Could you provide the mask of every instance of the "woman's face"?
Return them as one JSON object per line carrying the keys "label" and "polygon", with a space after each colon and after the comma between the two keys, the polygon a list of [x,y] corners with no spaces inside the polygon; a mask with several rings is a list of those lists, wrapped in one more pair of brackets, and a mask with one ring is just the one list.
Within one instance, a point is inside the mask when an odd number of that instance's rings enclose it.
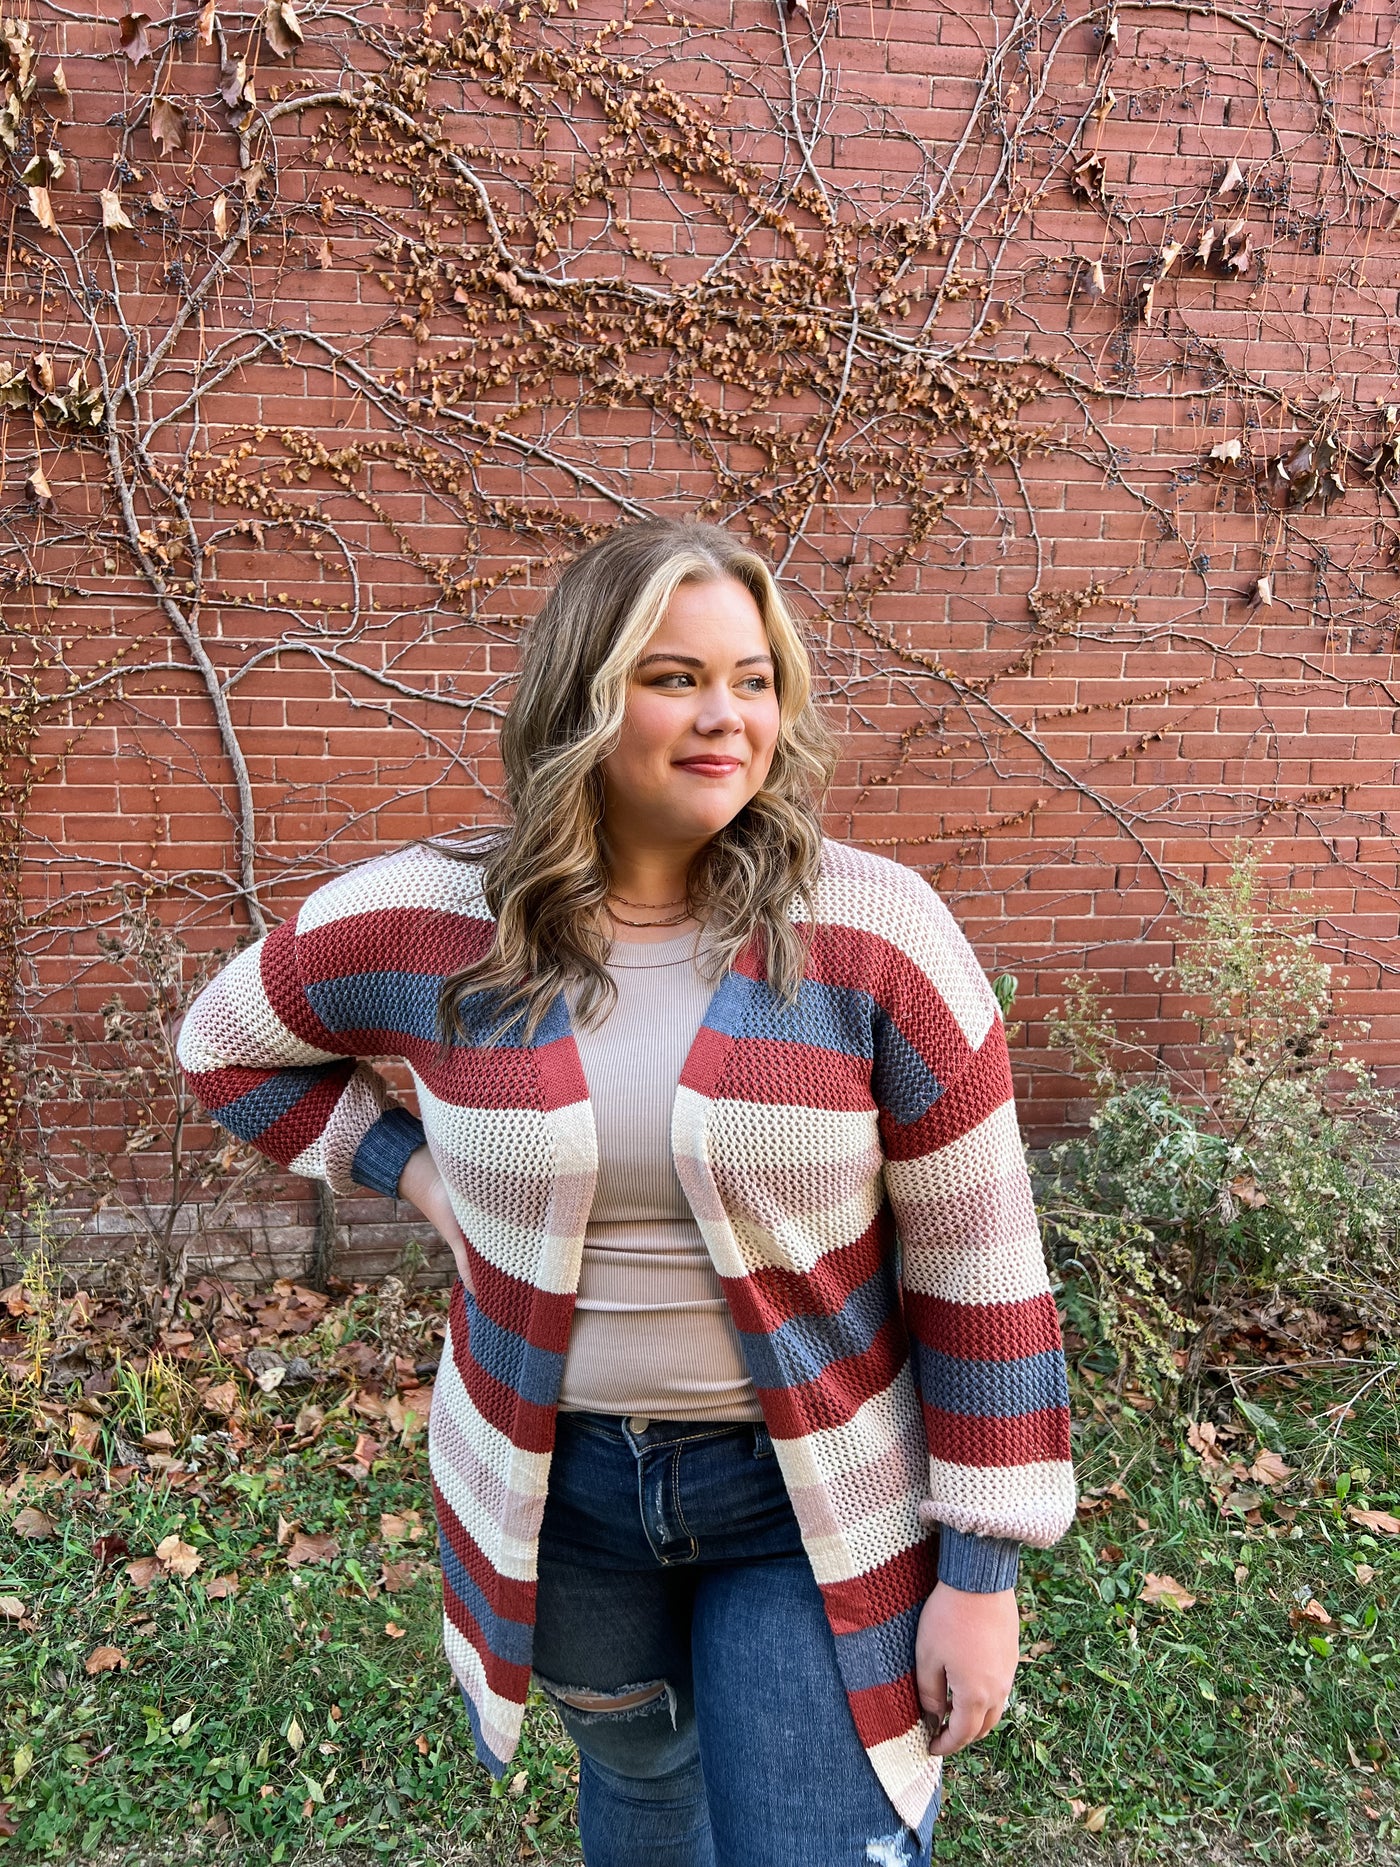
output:
{"label": "woman's face", "polygon": [[621,738],[603,764],[607,824],[616,840],[699,847],[729,823],[760,789],[769,771],[780,727],[775,671],[758,605],[737,580],[725,579],[681,585],[632,672]]}

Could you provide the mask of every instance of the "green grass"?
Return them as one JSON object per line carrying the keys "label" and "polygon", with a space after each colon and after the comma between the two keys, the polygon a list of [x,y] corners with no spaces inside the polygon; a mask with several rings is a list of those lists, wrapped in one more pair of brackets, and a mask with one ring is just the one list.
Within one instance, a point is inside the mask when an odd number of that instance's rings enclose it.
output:
{"label": "green grass", "polygon": [[[253,1469],[253,1449],[238,1466],[210,1435],[192,1449],[205,1468],[181,1487],[137,1477],[110,1491],[73,1481],[16,1497],[0,1523],[0,1594],[21,1597],[34,1625],[0,1622],[0,1801],[15,1829],[0,1858],[284,1861],[375,1858],[492,1864],[516,1859],[577,1860],[571,1806],[574,1755],[544,1707],[534,1707],[512,1778],[496,1785],[471,1758],[465,1716],[440,1654],[437,1591],[430,1564],[401,1593],[384,1592],[382,1561],[431,1552],[421,1441],[389,1444],[362,1482],[339,1471],[363,1422],[331,1416],[319,1438]],[[1400,1537],[1369,1533],[1349,1507],[1397,1509],[1395,1386],[1380,1381],[1335,1428],[1324,1409],[1347,1393],[1316,1383],[1249,1390],[1268,1411],[1250,1424],[1226,1398],[1215,1402],[1230,1454],[1248,1464],[1259,1449],[1259,1429],[1296,1470],[1222,1514],[1198,1458],[1155,1413],[1141,1417],[1084,1395],[1078,1469],[1086,1492],[1118,1481],[1126,1492],[1024,1565],[1025,1645],[1037,1650],[999,1731],[949,1766],[946,1813],[938,1831],[937,1858],[957,1862],[1400,1860],[1397,1599]],[[92,1553],[98,1537],[121,1534],[132,1558],[175,1532],[201,1554],[191,1577],[134,1589],[124,1561],[98,1570]],[[327,1563],[289,1570],[278,1516],[308,1532],[334,1531],[340,1552]],[[1167,1573],[1199,1599],[1184,1612],[1138,1598],[1146,1572]],[[380,1513],[419,1509],[429,1533],[420,1544],[382,1545]],[[22,1503],[47,1504],[57,1531],[32,1542],[9,1521]],[[84,1663],[98,1645],[118,1646],[125,1668],[89,1677]],[[207,1583],[226,1573],[242,1582],[236,1596],[211,1600]],[[1331,1625],[1293,1615],[1300,1602],[1315,1600]],[[275,1412],[276,1397],[250,1399],[250,1414]]]}

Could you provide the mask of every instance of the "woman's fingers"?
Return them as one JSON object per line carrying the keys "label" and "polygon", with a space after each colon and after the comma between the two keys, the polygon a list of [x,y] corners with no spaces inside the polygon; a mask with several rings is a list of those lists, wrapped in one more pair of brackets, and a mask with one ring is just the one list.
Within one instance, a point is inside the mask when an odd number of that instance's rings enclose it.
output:
{"label": "woman's fingers", "polygon": [[975,1741],[980,1734],[985,1708],[970,1702],[960,1703],[955,1701],[946,1726],[930,1745],[930,1754],[942,1757],[950,1756]]}
{"label": "woman's fingers", "polygon": [[919,1677],[920,1698],[924,1712],[941,1725],[948,1715],[949,1701],[946,1671],[940,1667],[932,1670],[927,1678]]}

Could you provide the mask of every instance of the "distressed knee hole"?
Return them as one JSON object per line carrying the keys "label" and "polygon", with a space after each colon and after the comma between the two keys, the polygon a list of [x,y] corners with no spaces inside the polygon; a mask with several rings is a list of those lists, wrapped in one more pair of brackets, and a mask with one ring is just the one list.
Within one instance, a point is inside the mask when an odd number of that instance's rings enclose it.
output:
{"label": "distressed knee hole", "polygon": [[562,1685],[540,1677],[541,1689],[560,1707],[568,1710],[587,1722],[602,1719],[624,1719],[646,1715],[664,1705],[668,1711],[673,1728],[676,1722],[676,1698],[674,1690],[664,1679],[604,1691],[582,1686]]}

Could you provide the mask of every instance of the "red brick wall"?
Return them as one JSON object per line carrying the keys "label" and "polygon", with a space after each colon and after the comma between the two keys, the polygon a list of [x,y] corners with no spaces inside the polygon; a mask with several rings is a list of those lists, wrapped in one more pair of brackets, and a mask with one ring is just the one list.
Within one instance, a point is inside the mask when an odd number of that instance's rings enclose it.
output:
{"label": "red brick wall", "polygon": [[[12,861],[29,917],[15,951],[22,1070],[44,1090],[23,1121],[27,1163],[72,1207],[80,1143],[140,1170],[165,1160],[169,1136],[124,1154],[153,1083],[67,1105],[60,1080],[78,1058],[114,1076],[126,1052],[100,1043],[103,1003],[140,1000],[129,969],[99,950],[122,892],[151,901],[197,954],[284,917],[322,877],[406,837],[496,817],[495,718],[508,697],[517,630],[561,556],[627,511],[706,512],[751,533],[783,571],[809,618],[823,685],[848,746],[829,827],[927,871],[994,970],[1018,973],[1023,1123],[1040,1140],[1083,1111],[1044,1043],[1064,975],[1092,969],[1154,1040],[1182,1029],[1152,972],[1171,956],[1167,887],[1220,872],[1235,841],[1270,844],[1270,876],[1315,892],[1320,929],[1383,1067],[1394,1059],[1397,487],[1387,455],[1398,294],[1392,6],[1201,10],[1151,1],[1078,16],[1001,1],[692,8],[580,5],[416,18],[400,6],[297,10],[278,58],[256,13],[180,14],[123,49],[120,27],[34,7],[39,64],[12,170],[4,355],[30,375],[4,407]],[[382,1266],[406,1237],[402,1214],[370,1198],[342,1205],[351,1264]],[[300,1182],[259,1207],[270,1262],[295,1263],[312,1213]],[[80,359],[105,399],[95,426],[43,400],[47,354],[58,398]],[[63,153],[46,230],[19,172],[52,139]],[[100,189],[116,186],[131,228],[101,229]],[[134,1222],[115,1196],[92,1226],[128,1239]],[[1299,453],[1346,484],[1329,502]]]}

